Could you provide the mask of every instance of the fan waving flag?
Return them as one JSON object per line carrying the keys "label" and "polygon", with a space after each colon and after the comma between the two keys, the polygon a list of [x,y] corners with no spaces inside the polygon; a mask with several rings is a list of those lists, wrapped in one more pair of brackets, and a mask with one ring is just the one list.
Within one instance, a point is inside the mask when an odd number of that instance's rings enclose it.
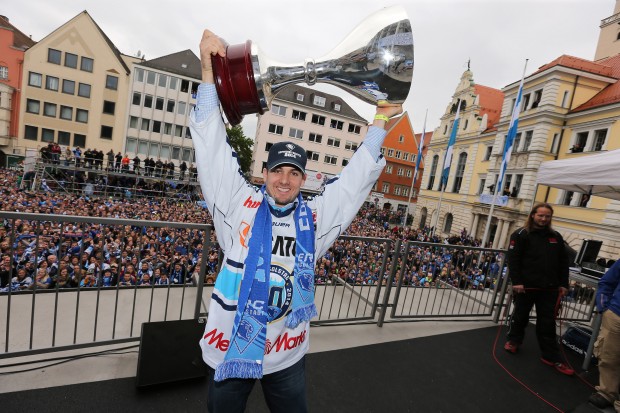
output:
{"label": "fan waving flag", "polygon": [[441,184],[440,189],[445,189],[448,179],[452,158],[454,144],[455,144],[457,132],[458,131],[460,108],[462,100],[458,100],[457,105],[457,109],[455,118],[453,124],[444,161],[442,171]]}
{"label": "fan waving flag", "polygon": [[524,70],[513,109],[503,152],[503,155],[496,191],[501,193],[503,181],[508,164],[510,160],[514,141],[517,133],[519,114],[521,110],[522,96],[525,72],[527,65],[527,58]]}

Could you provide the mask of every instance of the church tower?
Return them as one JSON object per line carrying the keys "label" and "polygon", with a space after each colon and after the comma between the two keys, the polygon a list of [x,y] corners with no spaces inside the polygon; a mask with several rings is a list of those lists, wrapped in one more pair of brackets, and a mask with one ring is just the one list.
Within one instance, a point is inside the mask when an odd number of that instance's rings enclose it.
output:
{"label": "church tower", "polygon": [[620,0],[617,0],[614,8],[614,13],[601,21],[599,38],[595,55],[594,61],[614,56],[620,53]]}

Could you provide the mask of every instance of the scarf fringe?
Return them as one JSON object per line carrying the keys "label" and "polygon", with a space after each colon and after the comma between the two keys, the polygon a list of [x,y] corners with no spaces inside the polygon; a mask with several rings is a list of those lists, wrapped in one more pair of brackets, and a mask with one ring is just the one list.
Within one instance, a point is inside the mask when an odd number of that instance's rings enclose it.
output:
{"label": "scarf fringe", "polygon": [[311,304],[301,307],[293,309],[291,313],[287,316],[286,323],[286,327],[291,328],[295,328],[303,321],[308,321],[312,318],[317,316],[318,314],[315,304],[311,302]]}
{"label": "scarf fringe", "polygon": [[259,379],[263,377],[263,372],[262,365],[253,360],[234,359],[230,360],[226,360],[217,367],[215,372],[214,379],[216,381],[222,381],[229,378],[255,379]]}

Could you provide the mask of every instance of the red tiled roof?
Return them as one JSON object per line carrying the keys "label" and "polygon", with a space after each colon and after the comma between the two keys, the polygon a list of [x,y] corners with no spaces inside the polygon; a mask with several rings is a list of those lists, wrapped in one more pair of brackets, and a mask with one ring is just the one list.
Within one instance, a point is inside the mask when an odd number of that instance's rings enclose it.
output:
{"label": "red tiled roof", "polygon": [[555,66],[562,66],[604,76],[615,77],[613,69],[610,66],[606,64],[604,59],[596,62],[568,55],[562,55],[551,62],[540,67],[534,74],[542,72]]}
{"label": "red tiled roof", "polygon": [[28,36],[23,33],[11,23],[10,23],[8,19],[1,15],[0,20],[0,27],[3,27],[13,31],[14,33],[13,46],[21,50],[25,50],[33,46],[36,42],[34,41]]}
{"label": "red tiled roof", "polygon": [[477,84],[473,86],[475,94],[479,96],[479,101],[480,111],[479,116],[482,117],[486,114],[488,118],[486,131],[493,128],[499,120],[501,113],[504,97],[504,93],[500,90],[482,85]]}
{"label": "red tiled roof", "polygon": [[[620,81],[616,81],[606,87],[589,100],[571,111],[571,113],[577,112],[597,107],[620,102]],[[617,79],[620,79],[620,54],[615,56],[597,61],[597,62],[610,68],[611,76]]]}

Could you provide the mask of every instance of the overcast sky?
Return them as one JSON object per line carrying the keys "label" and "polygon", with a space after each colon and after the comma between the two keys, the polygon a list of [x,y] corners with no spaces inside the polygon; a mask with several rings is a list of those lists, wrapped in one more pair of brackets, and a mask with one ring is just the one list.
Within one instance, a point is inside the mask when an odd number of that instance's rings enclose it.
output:
{"label": "overcast sky", "polygon": [[[476,83],[500,89],[520,80],[525,59],[529,59],[527,75],[564,53],[593,60],[598,37],[600,21],[613,14],[615,0],[427,0],[312,0],[178,0],[170,1],[122,0],[91,1],[69,0],[15,0],[5,3],[0,12],[23,32],[38,41],[82,11],[86,9],[123,54],[134,55],[140,50],[150,59],[188,49],[199,55],[198,46],[203,29],[208,28],[232,44],[242,43],[249,39],[258,44],[267,56],[285,63],[298,63],[308,57],[318,58],[330,51],[362,20],[385,6],[400,5],[405,7],[412,24],[415,47],[415,65],[412,88],[404,107],[412,117],[412,126],[417,133],[422,131],[425,112],[428,108],[427,132],[437,127],[469,59]],[[373,107],[331,86],[324,86],[322,90],[341,95],[361,116],[370,119],[374,113]],[[246,135],[253,137],[256,123],[255,116],[247,115],[243,123]]]}

